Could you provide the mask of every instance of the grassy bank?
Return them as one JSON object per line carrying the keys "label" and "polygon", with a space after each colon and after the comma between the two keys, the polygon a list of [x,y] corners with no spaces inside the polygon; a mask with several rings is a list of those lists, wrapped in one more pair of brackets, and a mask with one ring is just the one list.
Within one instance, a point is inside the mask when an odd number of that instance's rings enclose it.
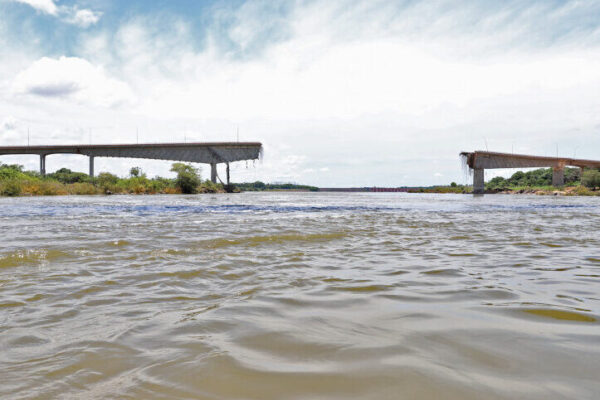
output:
{"label": "grassy bank", "polygon": [[577,185],[573,186],[566,186],[558,188],[551,186],[545,186],[513,187],[498,191],[497,190],[491,191],[491,193],[512,194],[524,194],[547,195],[582,196],[600,196],[600,190],[594,190],[581,185]]}
{"label": "grassy bank", "polygon": [[222,184],[214,184],[207,180],[202,180],[199,170],[188,164],[174,163],[171,170],[177,174],[176,178],[167,178],[159,177],[149,178],[138,168],[132,168],[128,177],[121,177],[105,172],[101,173],[96,177],[91,177],[84,173],[74,172],[68,169],[64,168],[45,176],[33,171],[25,171],[21,165],[12,165],[0,164],[0,195],[5,196],[63,195],[125,194],[170,194],[193,193],[211,193],[226,192]]}
{"label": "grassy bank", "polygon": [[580,196],[596,196],[600,195],[600,171],[593,169],[585,170],[582,176],[580,168],[565,168],[564,175],[565,186],[561,187],[556,187],[552,186],[552,177],[553,173],[552,168],[546,168],[526,172],[520,171],[513,174],[510,178],[496,177],[486,183],[486,191],[499,193],[518,194],[555,195]]}
{"label": "grassy bank", "polygon": [[[585,170],[582,176],[579,168],[565,168],[565,185],[562,187],[556,187],[552,186],[552,178],[553,172],[551,168],[545,169],[538,169],[526,172],[520,171],[513,174],[510,178],[496,177],[492,179],[485,184],[485,193],[519,194],[554,195],[577,196],[600,196],[600,171],[593,169]],[[408,190],[414,193],[472,193],[472,186],[458,185],[454,182],[447,186],[438,186]]]}
{"label": "grassy bank", "polygon": [[174,178],[166,178],[160,177],[148,178],[140,168],[132,168],[127,177],[119,177],[111,173],[103,172],[94,177],[78,172],[63,168],[53,173],[42,176],[37,172],[24,170],[23,166],[14,164],[10,165],[0,163],[0,196],[72,195],[119,194],[173,194],[216,193],[250,191],[319,191],[316,187],[289,183],[275,184],[268,184],[261,182],[231,184],[227,188],[222,184],[215,184],[210,181],[201,179],[200,170],[189,164],[179,163],[172,164],[171,170],[178,175]]}

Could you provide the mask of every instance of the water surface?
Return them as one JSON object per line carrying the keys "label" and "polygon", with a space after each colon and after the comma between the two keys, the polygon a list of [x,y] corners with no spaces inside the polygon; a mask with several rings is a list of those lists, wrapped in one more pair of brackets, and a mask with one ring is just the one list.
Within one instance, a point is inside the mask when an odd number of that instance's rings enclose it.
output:
{"label": "water surface", "polygon": [[600,397],[600,199],[567,197],[427,195],[392,193],[249,193],[233,195],[0,198],[0,398],[284,399],[591,399]]}

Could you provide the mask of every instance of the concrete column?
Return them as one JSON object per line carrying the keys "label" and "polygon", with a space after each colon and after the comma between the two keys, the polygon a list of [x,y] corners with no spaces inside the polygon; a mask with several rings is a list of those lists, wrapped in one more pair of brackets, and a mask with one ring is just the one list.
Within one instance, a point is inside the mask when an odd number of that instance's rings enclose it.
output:
{"label": "concrete column", "polygon": [[90,177],[94,177],[94,156],[89,156],[89,175]]}
{"label": "concrete column", "polygon": [[473,193],[476,194],[483,194],[485,190],[484,179],[484,169],[474,169],[473,172]]}
{"label": "concrete column", "polygon": [[40,173],[43,177],[46,173],[45,163],[46,159],[46,155],[42,154],[40,156]]}
{"label": "concrete column", "polygon": [[227,185],[231,184],[230,183],[230,167],[229,163],[226,163],[226,171]]}
{"label": "concrete column", "polygon": [[217,164],[213,163],[210,164],[211,168],[211,182],[213,183],[217,183]]}
{"label": "concrete column", "polygon": [[560,186],[564,186],[564,167],[560,166],[558,167],[553,167],[553,170],[552,185],[557,187]]}

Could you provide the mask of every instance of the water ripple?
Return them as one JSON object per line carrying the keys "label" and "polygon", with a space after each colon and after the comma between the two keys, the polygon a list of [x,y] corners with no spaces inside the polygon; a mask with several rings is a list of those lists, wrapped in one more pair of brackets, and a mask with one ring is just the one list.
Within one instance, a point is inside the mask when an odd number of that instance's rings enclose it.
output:
{"label": "water ripple", "polygon": [[457,399],[548,399],[595,398],[600,389],[597,378],[599,362],[600,270],[600,199],[528,196],[474,196],[385,193],[247,193],[238,195],[67,197],[0,199],[0,227],[4,235],[0,255],[0,398],[62,398],[359,399],[434,398]]}

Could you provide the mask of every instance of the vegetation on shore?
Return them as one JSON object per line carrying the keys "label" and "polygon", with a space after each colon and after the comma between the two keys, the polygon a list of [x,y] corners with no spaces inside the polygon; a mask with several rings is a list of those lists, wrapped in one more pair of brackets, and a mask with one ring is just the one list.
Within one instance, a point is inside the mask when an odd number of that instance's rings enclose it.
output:
{"label": "vegetation on shore", "polygon": [[136,167],[131,169],[128,177],[119,177],[111,173],[103,172],[94,178],[84,173],[76,172],[63,168],[53,173],[42,176],[37,172],[24,170],[23,166],[15,164],[9,165],[0,163],[0,195],[5,196],[38,195],[66,195],[70,194],[81,195],[104,194],[148,194],[211,193],[224,192],[225,188],[219,184],[214,184],[210,181],[201,179],[200,170],[188,164],[178,163],[172,164],[171,171],[176,172],[177,176],[173,179],[160,177],[148,178],[142,170]]}
{"label": "vegetation on shore", "polygon": [[600,195],[600,172],[595,169],[586,169],[581,176],[580,168],[565,168],[564,175],[565,185],[559,188],[552,186],[552,179],[553,171],[551,167],[544,169],[538,169],[526,172],[519,171],[515,173],[509,178],[495,177],[486,183],[486,190],[497,193],[524,194],[582,196],[596,196]]}
{"label": "vegetation on shore", "polygon": [[[510,178],[496,177],[486,183],[486,190],[503,190],[515,188],[546,187],[552,187],[553,168],[546,168],[544,169],[538,169],[526,172],[520,171],[515,172]],[[580,184],[580,172],[579,168],[565,168],[564,175],[565,186],[574,186]],[[592,172],[591,170],[587,172]]]}
{"label": "vegetation on shore", "polygon": [[72,171],[66,168],[62,168],[55,172],[43,176],[34,171],[26,171],[23,166],[15,164],[8,165],[0,163],[0,196],[62,195],[124,194],[180,194],[237,192],[242,191],[272,191],[279,190],[318,191],[318,187],[288,183],[270,184],[259,182],[231,184],[227,188],[222,184],[215,184],[208,180],[203,180],[199,169],[190,164],[180,163],[172,164],[171,171],[176,173],[176,178],[166,178],[160,177],[148,178],[139,167],[131,168],[128,177],[119,177],[111,173],[103,172],[94,177],[84,173]]}
{"label": "vegetation on shore", "polygon": [[[552,186],[552,179],[553,171],[551,167],[544,169],[538,169],[526,172],[520,171],[516,172],[509,178],[495,177],[486,183],[485,187],[487,193],[526,194],[551,195],[568,195],[600,196],[600,171],[593,169],[586,169],[581,177],[580,168],[565,168],[564,176],[565,180],[565,185],[559,188]],[[409,190],[410,192],[427,193],[472,193],[472,186],[458,185],[454,182],[447,186],[438,186]]]}
{"label": "vegetation on shore", "polygon": [[[138,166],[131,169],[128,177],[120,177],[104,171],[95,177],[63,168],[53,173],[42,176],[37,172],[24,170],[23,166],[15,164],[11,165],[0,163],[0,196],[60,195],[125,194],[181,194],[234,192],[245,191],[319,191],[319,187],[286,183],[269,184],[260,181],[232,184],[227,187],[201,178],[201,170],[190,164],[178,163],[172,164],[171,171],[177,173],[175,178],[154,177],[149,179]],[[579,168],[565,168],[565,187],[557,188],[552,186],[552,168],[531,170],[527,172],[519,171],[513,174],[510,178],[496,177],[486,183],[486,192],[491,193],[554,195],[575,195],[600,196],[600,171],[588,168],[581,177]],[[407,188],[409,193],[452,193],[461,194],[472,193],[472,186],[457,184],[453,181],[450,185],[414,188]]]}
{"label": "vegetation on shore", "polygon": [[472,193],[472,187],[470,186],[455,184],[457,183],[453,182],[447,186],[438,186],[415,188],[409,188],[408,191],[410,193],[442,193],[446,194],[448,193],[461,194]]}

